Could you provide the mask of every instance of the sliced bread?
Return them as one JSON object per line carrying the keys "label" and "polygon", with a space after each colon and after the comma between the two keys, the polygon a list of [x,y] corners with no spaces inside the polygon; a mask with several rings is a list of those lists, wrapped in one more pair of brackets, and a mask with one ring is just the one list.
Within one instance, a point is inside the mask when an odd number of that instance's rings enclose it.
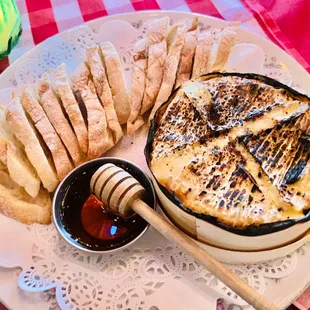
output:
{"label": "sliced bread", "polygon": [[94,84],[91,78],[90,72],[88,68],[85,63],[82,63],[77,69],[72,78],[73,88],[76,93],[78,93],[86,108],[87,112],[88,134],[88,159],[93,159],[98,157],[102,155],[114,145],[112,133],[110,129],[108,128],[107,123],[105,111],[100,102],[97,96]]}
{"label": "sliced bread", "polygon": [[166,39],[168,46],[168,52],[165,63],[164,68],[164,72],[162,82],[154,105],[150,114],[149,119],[150,121],[154,117],[155,113],[162,103],[166,101],[169,97],[173,89],[176,79],[177,71],[180,59],[181,53],[182,48],[184,44],[184,41],[187,29],[182,25],[177,24],[171,27],[169,31]]}
{"label": "sliced bread", "polygon": [[127,135],[130,136],[144,124],[144,121],[141,112],[143,96],[145,88],[146,77],[147,65],[147,41],[145,38],[136,42],[134,49],[132,78],[130,96],[130,104],[131,112],[127,122]]}
{"label": "sliced bread", "polygon": [[23,187],[30,196],[35,197],[37,196],[39,191],[41,182],[37,175],[36,171],[29,161],[24,151],[23,145],[16,139],[10,131],[5,119],[5,114],[4,109],[0,108],[0,160],[3,166],[3,170],[7,171],[12,179],[19,185]]}
{"label": "sliced bread", "polygon": [[45,74],[39,82],[38,87],[38,94],[41,96],[39,101],[49,120],[52,125],[62,141],[69,153],[75,165],[76,166],[82,163],[86,160],[86,155],[82,151],[79,146],[77,138],[69,122],[66,117],[61,105],[57,97],[53,91],[47,74]]}
{"label": "sliced bread", "polygon": [[86,51],[87,60],[93,79],[97,94],[104,108],[106,113],[108,126],[111,130],[113,135],[113,139],[115,144],[119,141],[123,134],[121,126],[117,116],[111,91],[106,74],[106,73],[99,51],[98,47],[91,47]]}
{"label": "sliced bread", "polygon": [[26,87],[20,99],[22,105],[31,118],[36,128],[41,135],[43,139],[51,153],[56,170],[58,178],[60,181],[74,168],[70,160],[66,150],[60,139],[58,135],[55,131],[39,102],[36,99],[34,95],[28,87]]}
{"label": "sliced bread", "polygon": [[130,114],[130,110],[129,99],[127,88],[125,82],[124,72],[121,63],[119,55],[112,43],[107,41],[99,45],[103,58],[108,80],[111,90],[113,98],[115,110],[120,124],[125,124],[127,121]]}
{"label": "sliced bread", "polygon": [[143,114],[153,106],[160,88],[164,72],[165,63],[167,54],[167,46],[166,37],[168,29],[169,23],[169,17],[162,17],[164,18],[157,19],[149,23],[147,28],[148,48],[148,59],[146,81],[145,91],[144,94],[141,111],[141,114]]}
{"label": "sliced bread", "polygon": [[193,63],[196,47],[197,40],[197,36],[198,18],[194,18],[192,24],[190,28],[189,27],[185,36],[184,45],[181,52],[181,56],[178,70],[177,75],[176,83],[175,84],[175,88],[179,87],[179,86],[187,81],[191,78]]}
{"label": "sliced bread", "polygon": [[199,34],[197,40],[196,52],[195,54],[193,66],[192,75],[191,77],[194,78],[204,74],[206,74],[210,72],[212,53],[213,46],[215,41],[213,33],[208,31],[209,32],[204,32]]}
{"label": "sliced bread", "polygon": [[217,34],[216,41],[213,51],[214,56],[211,62],[211,66],[210,71],[220,72],[223,71],[229,57],[230,52],[237,39],[237,35],[236,32],[238,28],[239,24],[235,22],[223,28],[219,34]]}
{"label": "sliced bread", "polygon": [[0,212],[7,216],[26,224],[38,223],[43,224],[47,224],[51,222],[51,199],[49,193],[45,189],[41,188],[38,195],[35,199],[29,196],[24,190],[24,189],[14,182],[10,176],[7,173],[0,171]]}
{"label": "sliced bread", "polygon": [[87,128],[80,109],[75,97],[73,93],[71,88],[71,84],[67,69],[64,63],[59,66],[59,67],[54,70],[53,75],[53,83],[55,87],[56,92],[61,100],[75,133],[80,147],[84,153],[87,153],[88,143],[88,137]]}
{"label": "sliced bread", "polygon": [[56,174],[53,168],[50,164],[37,137],[36,133],[26,117],[25,113],[18,97],[16,97],[10,103],[6,110],[6,119],[10,129],[22,144],[23,144],[25,152],[30,162],[35,169],[44,186],[49,192],[53,192],[57,186],[59,182],[57,178]]}

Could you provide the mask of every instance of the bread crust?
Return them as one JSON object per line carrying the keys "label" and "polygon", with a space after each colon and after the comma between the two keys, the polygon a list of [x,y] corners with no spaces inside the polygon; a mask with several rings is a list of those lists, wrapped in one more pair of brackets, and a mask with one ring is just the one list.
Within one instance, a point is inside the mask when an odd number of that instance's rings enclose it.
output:
{"label": "bread crust", "polygon": [[215,71],[216,72],[220,72],[224,71],[224,68],[226,64],[231,50],[236,41],[236,32],[238,28],[239,24],[240,23],[234,23],[223,28],[219,34],[217,36],[217,40],[215,54],[215,58],[210,70],[211,72]]}
{"label": "bread crust", "polygon": [[144,123],[143,117],[141,115],[141,111],[143,96],[145,88],[146,77],[147,63],[147,41],[145,38],[135,43],[135,53],[133,57],[133,68],[131,88],[130,97],[130,106],[131,112],[127,122],[127,135],[131,135],[143,125]]}
{"label": "bread crust", "polygon": [[194,59],[192,74],[192,78],[198,77],[199,76],[210,72],[211,60],[213,44],[214,44],[214,37],[211,32],[203,32],[198,35],[197,43],[196,47],[196,51]]}
{"label": "bread crust", "polygon": [[57,178],[56,174],[53,168],[50,164],[36,135],[36,134],[28,120],[18,97],[16,97],[10,103],[6,110],[6,119],[9,126],[11,130],[16,136],[19,140],[24,146],[25,151],[29,160],[35,169],[44,186],[49,192],[53,192],[57,186],[59,182]]}
{"label": "bread crust", "polygon": [[188,29],[188,31],[185,36],[184,43],[181,53],[180,61],[176,79],[175,88],[179,87],[182,84],[189,80],[191,76],[194,58],[196,49],[197,39],[197,33],[198,19],[194,19],[192,25],[192,27]]}
{"label": "bread crust", "polygon": [[93,79],[97,94],[105,110],[107,119],[108,127],[112,130],[113,138],[115,145],[123,135],[122,129],[117,116],[111,91],[106,74],[99,51],[98,47],[91,47],[86,51],[87,60]]}
{"label": "bread crust", "polygon": [[169,17],[165,17],[153,21],[148,24],[147,34],[148,42],[148,59],[146,81],[145,91],[144,94],[141,111],[141,114],[143,114],[153,106],[154,104],[160,88],[164,73],[165,62],[167,55],[167,47],[166,36],[168,28],[169,21]]}
{"label": "bread crust", "polygon": [[34,198],[38,195],[40,188],[41,182],[37,176],[33,167],[29,162],[27,157],[24,157],[24,153],[22,156],[15,147],[9,143],[7,145],[7,162],[6,166],[10,176],[19,186],[22,186],[29,195]]}
{"label": "bread crust", "polygon": [[83,152],[87,154],[88,144],[88,137],[87,128],[81,112],[78,104],[71,88],[70,78],[69,78],[67,70],[65,64],[61,64],[59,67],[54,70],[53,74],[55,82],[54,84],[56,92],[61,100],[73,128],[78,141],[80,147]]}
{"label": "bread crust", "polygon": [[104,42],[99,45],[103,58],[108,80],[111,90],[114,103],[115,110],[120,124],[125,124],[127,121],[130,114],[130,110],[129,99],[128,93],[125,81],[124,72],[121,63],[119,55],[117,51],[111,42]]}
{"label": "bread crust", "polygon": [[77,69],[72,77],[73,87],[74,91],[79,94],[85,106],[87,111],[88,131],[88,159],[93,159],[98,157],[102,155],[114,145],[112,134],[110,129],[108,128],[107,123],[105,111],[100,102],[97,96],[94,84],[91,78],[90,72],[85,63],[82,63]]}
{"label": "bread crust", "polygon": [[[25,191],[21,188],[15,185],[14,185],[9,188],[7,182],[2,182],[5,173],[1,172],[0,197],[0,212],[7,216],[12,218],[20,222],[27,224],[37,223],[44,224],[49,224],[51,221],[51,199],[47,191],[42,188],[41,189],[37,197],[34,199],[27,195]],[[6,174],[7,181],[11,178]]]}
{"label": "bread crust", "polygon": [[161,104],[166,101],[169,97],[173,89],[175,83],[177,71],[180,59],[182,47],[183,48],[186,31],[187,29],[181,25],[175,24],[170,30],[167,36],[168,48],[168,52],[165,63],[163,77],[159,92],[157,96],[156,101],[150,114],[149,119],[150,120],[153,118],[155,113]]}
{"label": "bread crust", "polygon": [[52,89],[49,83],[48,76],[46,74],[40,81],[38,87],[38,92],[41,97],[39,101],[49,120],[52,125],[62,141],[69,153],[73,161],[75,166],[77,166],[82,163],[86,160],[86,155],[82,151],[79,146],[77,138],[68,121],[66,117],[58,99]]}
{"label": "bread crust", "polygon": [[60,181],[74,168],[70,160],[66,150],[60,139],[58,135],[55,131],[39,102],[36,99],[31,93],[31,91],[26,87],[20,99],[22,105],[27,112],[30,116],[34,124],[50,151],[52,155],[53,161],[55,165],[57,176]]}

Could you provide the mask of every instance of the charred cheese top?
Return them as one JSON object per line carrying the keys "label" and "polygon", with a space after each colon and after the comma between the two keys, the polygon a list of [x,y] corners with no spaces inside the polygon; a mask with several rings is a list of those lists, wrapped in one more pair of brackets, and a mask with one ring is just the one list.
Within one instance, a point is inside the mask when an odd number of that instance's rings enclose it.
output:
{"label": "charred cheese top", "polygon": [[291,93],[286,89],[266,83],[259,79],[230,75],[212,74],[188,82],[182,86],[158,112],[155,121],[152,144],[150,167],[158,182],[177,198],[183,206],[195,212],[216,217],[220,221],[230,226],[242,228],[252,224],[256,225],[303,217],[304,211],[310,207],[310,142],[308,134],[308,98]]}

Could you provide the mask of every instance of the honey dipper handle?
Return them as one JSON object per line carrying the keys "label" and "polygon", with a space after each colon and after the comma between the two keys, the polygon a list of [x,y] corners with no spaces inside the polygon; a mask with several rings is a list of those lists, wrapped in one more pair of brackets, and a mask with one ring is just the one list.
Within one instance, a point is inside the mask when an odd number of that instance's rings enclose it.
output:
{"label": "honey dipper handle", "polygon": [[160,215],[141,200],[136,198],[131,204],[131,208],[170,241],[182,248],[192,256],[198,262],[211,272],[220,280],[256,309],[261,310],[274,310],[279,309],[273,304],[267,300],[254,289],[247,284],[215,258],[209,254],[197,244]]}

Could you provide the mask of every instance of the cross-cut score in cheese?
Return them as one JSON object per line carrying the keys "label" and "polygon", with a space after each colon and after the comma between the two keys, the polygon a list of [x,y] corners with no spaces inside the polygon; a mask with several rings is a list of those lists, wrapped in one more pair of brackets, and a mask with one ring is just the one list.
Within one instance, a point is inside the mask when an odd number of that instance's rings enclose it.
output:
{"label": "cross-cut score in cheese", "polygon": [[254,181],[262,192],[270,205],[274,205],[278,209],[280,213],[282,213],[284,218],[288,218],[292,219],[295,218],[299,218],[303,215],[301,211],[296,209],[291,203],[284,201],[276,187],[271,183],[268,177],[262,170],[260,166],[242,144],[237,144],[236,148],[243,156],[247,160],[243,167],[245,170]]}
{"label": "cross-cut score in cheese", "polygon": [[301,103],[297,101],[291,101],[286,104],[275,107],[270,111],[265,113],[261,118],[255,119],[245,122],[242,127],[233,127],[229,134],[232,140],[233,139],[250,133],[254,134],[258,133],[264,130],[272,128],[281,121],[286,121],[293,117],[298,116],[305,112],[309,108],[307,103]]}
{"label": "cross-cut score in cheese", "polygon": [[[307,193],[310,191],[309,182],[304,179],[308,172],[307,166],[310,156],[310,142],[303,137],[303,133],[300,128],[300,120],[303,116],[300,118],[294,119],[287,123],[282,124],[275,127],[271,130],[263,131],[256,135],[252,135],[242,139],[246,149],[260,165],[265,174],[267,175],[270,181],[277,189],[284,200],[289,202],[295,207],[298,212],[309,207],[309,198]],[[305,180],[300,183],[300,179]]]}
{"label": "cross-cut score in cheese", "polygon": [[154,159],[152,162],[152,170],[157,180],[164,186],[169,186],[169,188],[173,189],[175,180],[177,179],[184,168],[192,161],[195,156],[191,150],[191,148],[186,148],[186,151],[177,149],[173,151],[173,153],[168,156],[162,157],[158,160]]}
{"label": "cross-cut score in cheese", "polygon": [[[267,110],[263,115],[256,118],[251,117],[247,120],[240,121],[241,126],[232,127],[228,134],[231,141],[239,137],[250,133],[255,134],[263,130],[272,128],[281,121],[282,122],[305,113],[309,109],[308,103],[295,100],[290,100],[279,105],[274,106],[271,110]],[[213,129],[211,121],[213,117],[213,100],[207,87],[202,82],[194,81],[195,82],[186,83],[183,88],[183,92],[189,99],[204,121]]]}
{"label": "cross-cut score in cheese", "polygon": [[285,194],[285,199],[292,202],[297,210],[301,212],[310,208],[310,167],[309,163],[308,163],[303,172],[303,174],[298,181],[293,184],[289,185]]}
{"label": "cross-cut score in cheese", "polygon": [[210,112],[209,106],[212,104],[212,99],[211,95],[209,91],[202,83],[198,82],[195,82],[191,83],[186,83],[183,89],[184,93],[189,100],[191,100],[192,104],[199,113],[202,118],[205,122],[208,122],[208,120],[211,116],[209,112]]}
{"label": "cross-cut score in cheese", "polygon": [[[253,224],[258,225],[264,223],[280,220],[282,217],[275,204],[270,204],[264,195],[256,185],[252,178],[241,167],[245,160],[234,144],[226,140],[226,144],[224,144],[225,139],[218,139],[214,138],[207,143],[203,145],[199,143],[192,144],[174,152],[159,160],[154,159],[151,163],[151,168],[158,182],[163,186],[179,200],[184,207],[188,208],[197,213],[214,216],[220,221],[232,226],[241,228]],[[221,146],[217,144],[218,140],[222,140]]]}

